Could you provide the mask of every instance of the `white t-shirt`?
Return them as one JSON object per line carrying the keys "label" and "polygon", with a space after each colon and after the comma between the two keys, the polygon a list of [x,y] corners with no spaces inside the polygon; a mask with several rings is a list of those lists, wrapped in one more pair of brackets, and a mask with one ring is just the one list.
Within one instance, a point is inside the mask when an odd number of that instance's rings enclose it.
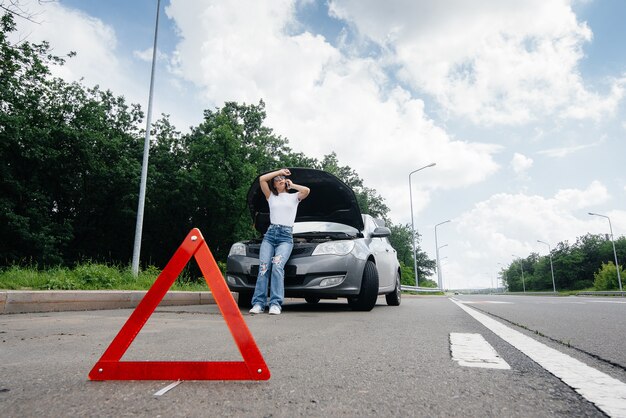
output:
{"label": "white t-shirt", "polygon": [[273,224],[288,226],[293,226],[295,219],[299,202],[298,193],[292,193],[284,192],[277,195],[271,192],[268,201],[270,212],[270,222]]}

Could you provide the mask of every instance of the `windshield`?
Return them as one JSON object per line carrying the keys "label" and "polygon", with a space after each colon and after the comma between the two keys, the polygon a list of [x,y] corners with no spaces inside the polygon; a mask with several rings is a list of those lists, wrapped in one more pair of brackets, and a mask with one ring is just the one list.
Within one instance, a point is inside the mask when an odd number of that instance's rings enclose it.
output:
{"label": "windshield", "polygon": [[337,233],[341,233],[351,235],[356,235],[360,232],[357,229],[350,226],[338,223],[328,222],[295,222],[293,229],[293,234],[300,234],[314,232]]}

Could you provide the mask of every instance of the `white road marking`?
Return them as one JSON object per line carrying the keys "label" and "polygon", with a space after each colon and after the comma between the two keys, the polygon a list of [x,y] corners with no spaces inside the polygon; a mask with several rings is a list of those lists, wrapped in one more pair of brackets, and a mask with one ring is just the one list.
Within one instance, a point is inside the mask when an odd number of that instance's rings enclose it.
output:
{"label": "white road marking", "polygon": [[450,339],[452,359],[458,362],[460,366],[501,369],[510,369],[508,363],[501,358],[496,351],[480,334],[460,333],[450,333]]}
{"label": "white road marking", "polygon": [[465,305],[460,301],[450,298],[453,302],[501,338],[519,350],[541,366],[546,370],[554,375],[610,416],[619,417],[626,417],[626,384],[575,359],[543,344]]}
{"label": "white road marking", "polygon": [[626,301],[610,300],[588,300],[585,302],[592,303],[608,303],[621,304],[625,304],[626,302]]}
{"label": "white road marking", "polygon": [[179,381],[174,382],[167,386],[163,388],[156,392],[153,396],[161,396],[168,392],[169,391],[174,388],[182,382],[181,380],[177,380]]}
{"label": "white road marking", "polygon": [[463,303],[472,304],[513,304],[513,302],[503,301],[463,301]]}

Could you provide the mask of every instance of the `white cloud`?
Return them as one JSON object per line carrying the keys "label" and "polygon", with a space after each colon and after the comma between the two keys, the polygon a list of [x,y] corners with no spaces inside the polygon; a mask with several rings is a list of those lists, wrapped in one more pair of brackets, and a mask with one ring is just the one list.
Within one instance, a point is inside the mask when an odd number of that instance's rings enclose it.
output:
{"label": "white cloud", "polygon": [[[604,203],[610,198],[607,188],[600,182],[594,181],[585,190],[573,189],[560,190],[551,198],[545,198],[541,196],[521,194],[497,194],[485,201],[476,204],[473,209],[459,217],[455,222],[459,230],[486,244],[490,251],[506,256],[511,250],[521,252],[534,245],[535,239],[545,239],[551,241],[560,241],[564,239],[573,238],[584,233],[587,220],[582,221],[577,218],[577,211]],[[501,245],[508,242],[510,245]]]}
{"label": "white cloud", "polygon": [[176,22],[181,39],[177,47],[177,74],[201,87],[207,100],[216,106],[227,100],[255,103],[262,98],[267,103],[268,122],[278,133],[289,138],[295,149],[317,158],[334,150],[342,163],[349,165],[386,198],[393,213],[408,213],[407,176],[413,169],[437,161],[436,176],[426,173],[421,174],[414,184],[416,189],[451,188],[480,182],[499,169],[492,157],[500,148],[492,144],[474,143],[452,138],[426,115],[423,102],[401,87],[386,89],[390,82],[380,61],[347,55],[318,35],[293,30],[297,25],[293,1],[250,1],[234,3],[213,1],[201,4],[173,0],[167,10],[168,16]]}
{"label": "white cloud", "polygon": [[606,187],[598,181],[593,181],[586,190],[570,189],[559,190],[555,196],[555,203],[562,207],[571,209],[588,207],[605,203],[611,198]]}
{"label": "white cloud", "polygon": [[[143,61],[152,63],[153,53],[153,46],[142,51],[133,51],[133,55]],[[168,56],[157,48],[157,56],[156,54],[157,61],[168,61]]]}
{"label": "white cloud", "polygon": [[592,143],[579,145],[575,145],[564,147],[554,148],[538,151],[538,154],[546,155],[550,157],[561,158],[565,157],[576,152],[600,145],[604,142],[602,141]]}
{"label": "white cloud", "polygon": [[[452,220],[453,232],[458,235],[458,239],[450,239],[454,244],[454,254],[446,275],[450,277],[453,282],[463,278],[464,287],[480,286],[485,287],[489,284],[484,277],[492,278],[499,269],[498,262],[507,266],[515,256],[526,257],[532,252],[545,253],[547,249],[536,241],[545,241],[553,246],[562,241],[575,242],[576,238],[587,233],[601,233],[602,227],[599,221],[585,213],[595,206],[605,203],[610,199],[607,188],[600,182],[594,181],[585,190],[573,189],[559,190],[553,197],[547,198],[536,195],[500,193],[478,203],[470,210]],[[610,215],[615,227],[626,228],[626,211],[612,211]]]}
{"label": "white cloud", "polygon": [[514,172],[519,175],[523,175],[528,170],[532,167],[533,163],[532,159],[523,155],[519,153],[515,153],[511,161],[511,166]]}
{"label": "white cloud", "polygon": [[61,56],[73,51],[78,54],[74,57],[69,59],[65,66],[52,66],[51,70],[53,75],[69,81],[76,81],[83,79],[89,85],[97,84],[105,87],[124,84],[124,69],[116,54],[117,38],[113,29],[98,19],[85,14],[77,10],[67,8],[56,2],[45,3],[27,2],[27,6],[37,17],[37,23],[21,19],[17,20],[19,33],[14,36],[23,36],[28,33],[27,40],[34,42],[48,41],[52,47],[54,54]]}
{"label": "white cloud", "polygon": [[583,46],[592,40],[592,33],[585,23],[578,21],[570,6],[570,0],[545,0],[513,1],[490,0],[477,3],[457,0],[437,1],[398,0],[382,4],[373,0],[335,0],[330,3],[331,12],[336,16],[354,24],[363,35],[387,49],[389,60],[400,67],[399,76],[416,88],[431,95],[447,110],[481,124],[516,124],[528,122],[548,115],[579,119],[598,119],[613,112],[623,97],[626,79],[620,78],[609,81],[609,91],[606,95],[595,92],[586,86],[580,76],[578,65],[583,56]]}

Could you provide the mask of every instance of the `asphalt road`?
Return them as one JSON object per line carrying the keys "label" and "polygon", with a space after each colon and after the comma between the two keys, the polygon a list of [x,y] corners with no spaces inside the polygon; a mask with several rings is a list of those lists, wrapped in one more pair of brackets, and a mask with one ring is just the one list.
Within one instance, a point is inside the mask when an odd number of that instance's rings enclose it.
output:
{"label": "asphalt road", "polygon": [[510,296],[506,295],[480,296],[461,296],[454,296],[472,307],[513,324],[524,327],[532,331],[595,356],[610,363],[617,365],[626,370],[626,298],[618,297],[592,297]]}
{"label": "asphalt road", "polygon": [[[132,311],[126,310],[0,315],[0,410],[3,417],[46,416],[249,416],[253,417],[296,416],[605,416],[596,406],[483,325],[445,296],[404,297],[400,307],[388,307],[382,297],[372,312],[351,312],[344,302],[311,305],[289,300],[280,316],[261,315],[244,317],[273,375],[268,382],[185,381],[161,397],[153,396],[171,381],[88,381],[87,375]],[[624,333],[625,304],[592,303],[563,306],[546,298],[507,299],[501,296],[455,296],[471,307],[489,311],[511,322],[500,321],[625,383],[626,377],[619,345]],[[158,308],[125,355],[123,360],[242,360],[219,311],[215,304],[195,307]],[[462,366],[451,358],[451,333],[480,334],[511,367],[505,370]],[[568,315],[587,319],[558,326],[549,316],[562,321]],[[608,332],[599,331],[599,320],[617,323]],[[588,313],[597,311],[597,317],[589,320]],[[570,346],[557,341],[569,339]]]}

